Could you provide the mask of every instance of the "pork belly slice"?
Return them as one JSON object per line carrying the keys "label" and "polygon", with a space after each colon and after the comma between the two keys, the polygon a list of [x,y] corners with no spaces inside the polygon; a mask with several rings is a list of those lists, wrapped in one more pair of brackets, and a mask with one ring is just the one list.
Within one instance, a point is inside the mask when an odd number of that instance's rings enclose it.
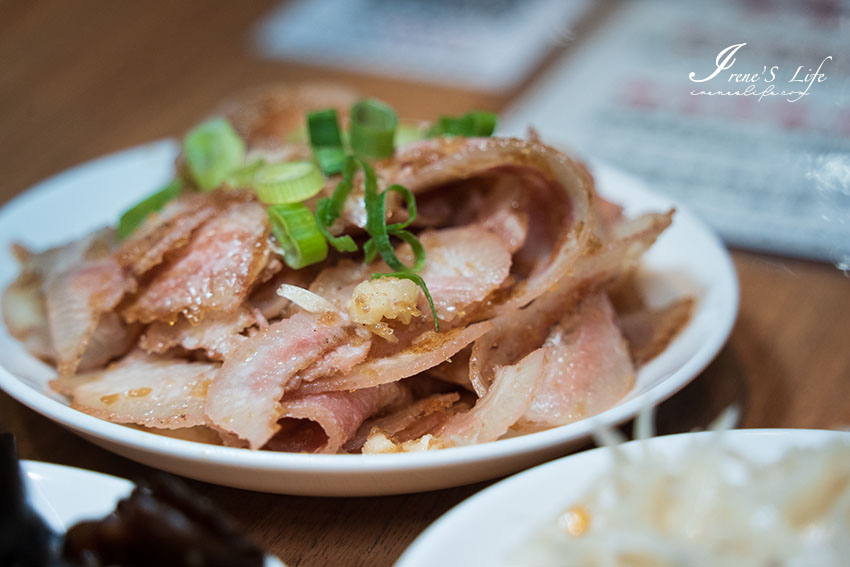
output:
{"label": "pork belly slice", "polygon": [[520,208],[519,203],[524,202],[521,198],[521,188],[516,185],[497,191],[477,207],[477,213],[475,217],[475,223],[498,237],[512,255],[524,247],[529,231],[529,213],[524,209],[528,207]]}
{"label": "pork belly slice", "polygon": [[[425,249],[427,261],[420,274],[432,295],[438,318],[443,321],[450,321],[456,318],[463,319],[466,314],[464,308],[481,301],[502,284],[509,275],[511,264],[511,255],[501,238],[483,228],[475,226],[428,231],[420,235],[420,241]],[[413,256],[409,246],[405,244],[398,249],[398,256],[407,266],[412,264]]]}
{"label": "pork belly slice", "polygon": [[[354,91],[337,85],[300,83],[296,84],[289,83],[251,88],[220,105],[215,114],[226,116],[251,151],[259,147],[277,147],[305,126],[305,117],[309,112],[330,108],[336,108],[342,120],[347,116],[348,110],[359,98]],[[310,159],[309,147],[306,147],[307,157],[301,159]],[[306,146],[308,140],[304,140],[300,145]]]}
{"label": "pork belly slice", "polygon": [[162,262],[166,254],[178,249],[188,243],[192,233],[204,223],[215,215],[218,209],[217,202],[225,203],[223,199],[210,193],[193,193],[183,195],[179,198],[167,204],[163,210],[149,215],[145,220],[121,245],[115,254],[119,263],[137,276],[141,276]]}
{"label": "pork belly slice", "polygon": [[125,320],[147,323],[155,321],[174,322],[180,313],[193,323],[200,322],[207,311],[233,312],[238,308],[268,260],[269,255],[267,214],[263,206],[255,202],[236,202],[209,220],[195,232],[183,251],[162,265],[147,285],[124,311]]}
{"label": "pork belly slice", "polygon": [[347,301],[351,298],[352,293],[358,284],[369,279],[375,269],[361,262],[357,262],[347,259],[343,259],[336,265],[323,269],[309,286],[309,290],[327,300],[341,310],[345,310]]}
{"label": "pork belly slice", "polygon": [[494,330],[475,342],[470,359],[470,380],[476,392],[481,396],[487,391],[496,367],[512,363],[541,346],[552,328],[566,312],[574,308],[583,295],[595,288],[602,286],[636,267],[642,256],[671,222],[673,211],[662,214],[653,213],[625,221],[617,225],[613,240],[602,245],[594,252],[583,256],[573,270],[552,288],[526,307],[505,312],[493,320]]}
{"label": "pork belly slice", "polygon": [[[308,288],[318,275],[320,263],[297,270],[292,269],[281,264],[280,268],[265,281],[261,279],[259,285],[255,285],[248,298],[248,303],[259,310],[267,320],[279,318],[285,315],[287,307],[291,305],[290,301],[280,296],[277,292],[280,287],[285,284],[304,288]],[[268,264],[280,264],[274,257]]]}
{"label": "pork belly slice", "polygon": [[135,284],[109,256],[114,239],[111,230],[102,230],[78,241],[37,254],[30,253],[22,247],[16,248],[22,263],[22,273],[3,293],[3,316],[11,335],[23,342],[29,352],[40,358],[56,363],[61,375],[71,375],[78,367],[85,370],[100,366],[129,350],[138,335],[138,329],[126,325],[110,311]]}
{"label": "pork belly slice", "polygon": [[694,298],[687,297],[672,302],[665,306],[657,309],[647,308],[619,315],[619,325],[625,338],[635,365],[639,366],[647,362],[665,350],[691,318],[694,307]]}
{"label": "pork belly slice", "polygon": [[203,425],[207,422],[203,410],[208,387],[220,365],[212,363],[189,362],[179,359],[171,359],[135,351],[103,370],[55,379],[49,383],[52,388],[70,398],[72,407],[99,418],[118,423],[131,423],[153,428],[175,429]]}
{"label": "pork belly slice", "polygon": [[546,356],[541,379],[535,388],[532,402],[518,423],[518,429],[525,431],[543,429],[566,424],[600,413],[616,404],[634,386],[635,370],[630,357],[628,346],[618,327],[614,310],[606,294],[600,291],[585,298],[578,307],[577,313],[564,321],[551,332],[542,348]]}
{"label": "pork belly slice", "polygon": [[356,390],[398,381],[425,371],[442,363],[484,334],[492,329],[492,322],[485,321],[465,327],[439,333],[427,331],[401,350],[385,356],[371,357],[347,372],[301,384],[299,391],[306,393],[317,393],[327,391]]}
{"label": "pork belly slice", "polygon": [[[433,298],[438,317],[442,321],[462,320],[466,315],[466,308],[483,300],[506,280],[510,271],[511,257],[509,250],[499,237],[478,226],[470,226],[424,232],[420,236],[420,241],[425,249],[427,261],[420,275],[425,281]],[[357,285],[370,279],[371,273],[387,273],[393,271],[380,259],[369,266],[348,260],[344,260],[335,266],[324,269],[313,281],[309,289],[332,303],[338,308],[344,310]],[[410,245],[402,244],[395,249],[400,261],[411,266],[414,260]],[[424,318],[411,326],[413,337],[422,333],[422,325],[433,325]],[[423,313],[431,312],[424,298],[420,293],[419,311]],[[396,326],[396,331],[406,335],[404,326]]]}
{"label": "pork belly slice", "polygon": [[[125,294],[135,288],[135,281],[128,276],[111,256],[115,240],[113,230],[103,229],[77,241],[36,254],[31,254],[21,247],[17,247],[17,255],[22,261],[22,274],[4,293],[4,316],[13,335],[24,340],[34,354],[53,358],[61,375],[69,375],[74,373],[103,315],[115,307]],[[109,344],[109,336],[100,334],[96,348],[110,350],[114,354],[123,354],[126,338],[123,333],[117,333],[114,344]]]}
{"label": "pork belly slice", "polygon": [[218,429],[234,435],[247,442],[252,449],[260,449],[280,428],[278,421],[282,415],[283,409],[280,403],[289,382],[301,371],[313,364],[324,354],[349,339],[348,325],[338,316],[331,314],[315,314],[299,312],[270,326],[244,341],[230,353],[210,387],[205,410],[208,417]]}
{"label": "pork belly slice", "polygon": [[2,294],[2,310],[4,322],[11,336],[20,341],[28,352],[44,361],[55,362],[55,352],[53,348],[42,291],[42,280],[40,275],[24,270],[18,277]]}
{"label": "pork belly slice", "polygon": [[366,359],[370,351],[372,344],[371,336],[351,333],[347,341],[326,352],[312,364],[298,373],[294,380],[289,385],[288,390],[296,389],[302,383],[309,382],[329,376],[349,373],[354,367]]}
{"label": "pork belly slice", "polygon": [[371,388],[367,388],[352,392],[330,392],[315,394],[286,396],[281,400],[282,416],[280,431],[271,438],[265,448],[278,451],[321,453],[337,453],[354,434],[365,420],[384,408],[394,405],[405,395],[405,388],[396,382]]}
{"label": "pork belly slice", "polygon": [[527,410],[532,401],[537,384],[541,377],[545,361],[544,349],[538,349],[530,354],[514,365],[500,367],[496,369],[494,382],[486,394],[467,412],[455,415],[446,425],[439,437],[440,443],[449,446],[466,445],[487,442],[496,440],[505,434]]}
{"label": "pork belly slice", "polygon": [[233,313],[214,311],[207,312],[201,322],[194,325],[182,316],[174,324],[156,322],[147,327],[139,342],[139,346],[147,352],[156,353],[163,353],[172,348],[179,346],[187,350],[203,350],[208,358],[221,361],[247,338],[241,334],[245,329],[259,323],[252,309],[243,304]]}
{"label": "pork belly slice", "polygon": [[117,312],[111,311],[102,314],[95,329],[91,334],[82,356],[76,369],[77,373],[101,369],[109,362],[131,351],[137,342],[142,329],[142,325],[134,324],[126,324]]}
{"label": "pork belly slice", "polygon": [[[62,375],[69,375],[74,373],[103,314],[115,308],[127,292],[135,289],[135,283],[111,257],[100,260],[85,262],[67,271],[45,279],[45,291],[46,307],[53,345],[56,352],[58,372]],[[126,337],[116,337],[122,344]]]}
{"label": "pork belly slice", "polygon": [[472,345],[469,345],[441,364],[429,370],[427,375],[444,382],[457,385],[469,391],[474,391],[470,379],[470,372],[469,370]]}
{"label": "pork belly slice", "polygon": [[373,431],[378,431],[395,443],[402,443],[422,436],[444,425],[450,415],[447,411],[461,398],[457,391],[443,394],[434,394],[407,404],[388,415],[369,420],[363,423],[355,435],[347,441],[344,448],[348,452],[359,452]]}
{"label": "pork belly slice", "polygon": [[523,266],[526,277],[511,289],[510,295],[496,308],[500,313],[524,306],[550,289],[571,270],[580,257],[595,246],[601,233],[592,207],[593,193],[593,180],[586,169],[557,150],[536,142],[512,138],[453,138],[429,140],[406,146],[390,161],[380,166],[378,172],[384,183],[400,183],[417,194],[438,192],[443,188],[455,191],[464,186],[457,182],[482,178],[508,177],[535,197],[526,211],[529,215],[525,242],[514,258],[514,264]]}

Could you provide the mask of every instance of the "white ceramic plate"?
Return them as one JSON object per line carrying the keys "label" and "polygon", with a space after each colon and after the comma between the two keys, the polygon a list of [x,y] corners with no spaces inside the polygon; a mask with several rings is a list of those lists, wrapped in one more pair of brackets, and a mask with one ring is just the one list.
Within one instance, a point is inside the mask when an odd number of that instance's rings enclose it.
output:
{"label": "white ceramic plate", "polygon": [[[493,567],[517,566],[508,560],[544,526],[553,521],[572,503],[579,499],[610,465],[613,453],[610,449],[600,448],[563,458],[531,469],[500,482],[466,500],[445,514],[420,535],[396,563],[396,567],[406,567],[487,565]],[[754,463],[771,463],[793,447],[815,447],[840,439],[850,443],[850,433],[818,430],[763,429],[726,431],[718,437],[717,441],[746,455]],[[667,455],[678,455],[689,444],[707,435],[719,435],[711,431],[658,437],[646,441],[652,449]],[[628,454],[635,454],[644,442],[636,441],[622,446]]]}
{"label": "white ceramic plate", "polygon": [[[33,508],[48,524],[55,532],[64,533],[77,522],[102,518],[114,510],[117,502],[131,493],[134,486],[130,481],[112,476],[81,469],[34,461],[23,461],[22,466],[28,498]],[[265,567],[285,567],[277,558],[266,556]]]}
{"label": "white ceramic plate", "polygon": [[[667,350],[640,370],[634,390],[617,405],[596,417],[539,433],[480,445],[422,453],[394,455],[314,455],[248,451],[169,438],[100,420],[69,408],[67,402],[45,385],[55,375],[51,368],[29,355],[4,327],[0,331],[0,386],[19,401],[108,450],[157,468],[205,481],[241,488],[278,493],[335,496],[392,494],[439,489],[499,477],[565,454],[588,436],[598,423],[623,423],[643,408],[667,399],[699,373],[719,351],[728,336],[737,313],[738,289],[733,264],[718,238],[688,212],[679,206],[674,222],[645,257],[642,285],[651,303],[662,304],[686,294],[698,299],[693,319]],[[120,212],[171,179],[177,147],[173,141],[161,141],[94,160],[49,179],[11,201],[0,212],[0,286],[4,287],[17,276],[17,267],[9,251],[9,244],[18,240],[38,250],[77,238],[97,227],[114,223]],[[594,168],[602,194],[624,205],[630,214],[648,210],[662,211],[673,205],[668,199],[655,195],[636,180],[602,165]]]}

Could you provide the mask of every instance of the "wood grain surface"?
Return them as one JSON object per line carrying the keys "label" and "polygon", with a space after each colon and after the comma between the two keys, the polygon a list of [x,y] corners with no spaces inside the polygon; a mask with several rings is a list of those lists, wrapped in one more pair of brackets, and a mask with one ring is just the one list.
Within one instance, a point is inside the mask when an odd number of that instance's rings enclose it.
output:
{"label": "wood grain surface", "polygon": [[[260,60],[250,52],[249,30],[273,3],[268,0],[249,2],[169,2],[0,0],[0,201],[4,202],[34,183],[79,162],[151,140],[180,134],[216,103],[246,87],[278,82],[337,81],[389,102],[404,116],[422,118],[474,108],[500,110],[515,93],[488,95]],[[658,422],[661,433],[682,432],[707,425],[722,409],[735,402],[742,408],[742,427],[838,428],[850,423],[850,281],[832,266],[739,251],[733,252],[741,287],[741,310],[731,339],[714,362],[688,386],[660,407]],[[346,565],[390,566],[414,538],[442,513],[490,483],[421,494],[376,498],[310,498],[258,494],[191,481],[191,486],[231,514],[260,544],[291,566]],[[98,448],[0,393],[0,430],[16,433],[21,457],[81,467],[133,479],[146,477],[155,471]],[[592,14],[578,31],[578,38],[604,16],[607,8]]]}

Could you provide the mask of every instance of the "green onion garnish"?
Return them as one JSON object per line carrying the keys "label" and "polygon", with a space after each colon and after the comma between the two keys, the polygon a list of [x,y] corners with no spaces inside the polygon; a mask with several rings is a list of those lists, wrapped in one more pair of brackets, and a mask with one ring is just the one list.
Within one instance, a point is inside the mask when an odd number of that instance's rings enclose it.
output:
{"label": "green onion garnish", "polygon": [[[394,155],[398,118],[391,108],[378,100],[363,100],[353,105],[350,115],[350,147],[356,155],[344,156],[344,145],[336,111],[327,110],[311,113],[308,118],[311,145],[322,170],[328,174],[342,171],[342,177],[331,197],[319,199],[316,208],[317,229],[331,245],[341,252],[354,252],[358,247],[350,235],[334,236],[329,229],[342,214],[346,200],[352,191],[356,172],[361,169],[364,175],[365,206],[367,214],[366,228],[369,238],[364,244],[364,260],[369,264],[379,255],[394,272],[373,274],[371,278],[396,277],[411,280],[421,288],[429,303],[437,332],[439,332],[439,322],[432,298],[425,282],[416,272],[424,267],[426,256],[424,248],[418,238],[406,229],[415,220],[417,213],[415,197],[411,191],[400,185],[392,185],[379,195],[375,171],[363,158],[380,159]],[[404,222],[386,225],[386,198],[390,191],[401,194],[409,216]],[[412,266],[406,266],[396,255],[391,242],[391,236],[407,242],[413,250],[414,261]],[[414,131],[404,133],[398,138],[405,142],[425,138],[428,133],[420,126]],[[478,120],[469,114],[467,130],[485,129],[486,120]]]}
{"label": "green onion garnish", "polygon": [[395,150],[394,142],[395,132],[398,122],[397,116],[393,109],[381,102],[373,99],[368,99],[355,103],[352,107],[350,113],[350,145],[355,154],[372,159],[380,159],[392,156]]}
{"label": "green onion garnish", "polygon": [[175,179],[162,189],[146,198],[122,214],[118,224],[117,231],[119,238],[123,239],[130,235],[152,213],[160,210],[171,200],[179,196],[182,187],[180,181]]}
{"label": "green onion garnish", "polygon": [[257,159],[251,163],[238,168],[232,172],[225,178],[224,182],[234,188],[245,188],[253,186],[255,173],[266,165],[265,159]]}
{"label": "green onion garnish", "polygon": [[408,215],[407,221],[392,224],[387,227],[388,233],[407,228],[415,219],[417,215],[417,209],[415,197],[411,191],[405,187],[397,184],[394,184],[387,188],[387,192],[392,191],[399,193],[405,201],[405,205]]}
{"label": "green onion garnish", "polygon": [[[430,294],[423,279],[414,273],[424,267],[426,256],[424,248],[418,238],[412,233],[404,229],[414,221],[417,213],[415,203],[412,208],[409,204],[415,200],[413,194],[407,189],[399,185],[393,185],[378,195],[376,175],[371,166],[362,159],[352,157],[364,172],[365,201],[367,212],[366,232],[371,236],[364,246],[367,261],[377,253],[394,272],[389,274],[373,274],[372,277],[402,277],[414,281],[428,298],[437,333],[439,330],[439,321]],[[408,219],[404,222],[386,226],[386,197],[391,190],[403,195],[408,206]],[[407,266],[397,257],[390,241],[390,235],[403,240],[411,246],[414,256],[413,266]]]}
{"label": "green onion garnish", "polygon": [[237,169],[243,163],[245,156],[245,144],[227,120],[219,117],[208,120],[189,131],[184,139],[183,148],[186,161],[193,180],[198,188],[203,191],[209,191],[218,187],[230,173]]}
{"label": "green onion garnish", "polygon": [[323,173],[329,175],[339,173],[342,169],[345,158],[345,152],[336,109],[327,109],[308,114],[308,127],[310,142],[315,157]]}
{"label": "green onion garnish", "polygon": [[445,136],[484,137],[490,136],[495,129],[497,122],[497,118],[495,114],[489,112],[477,111],[472,111],[460,117],[441,116],[438,121],[429,132],[430,137]]}
{"label": "green onion garnish", "polygon": [[395,147],[398,148],[402,147],[410,143],[428,138],[429,131],[427,127],[421,123],[409,122],[401,122],[397,128],[394,140]]}
{"label": "green onion garnish", "polygon": [[331,245],[340,252],[357,252],[357,245],[349,235],[335,236],[330,233],[330,228],[342,213],[345,202],[353,187],[353,178],[357,168],[357,162],[352,158],[348,158],[343,162],[342,177],[331,198],[321,198],[317,203],[316,212],[319,229]]}
{"label": "green onion garnish", "polygon": [[[405,187],[398,185],[392,185],[379,195],[375,170],[364,160],[354,156],[348,156],[344,164],[342,178],[331,197],[320,199],[317,204],[317,217],[319,229],[337,250],[348,252],[357,251],[357,245],[349,235],[337,237],[330,234],[329,228],[341,214],[346,200],[352,189],[354,175],[359,167],[364,172],[365,205],[367,213],[366,230],[370,237],[364,244],[364,262],[369,263],[375,260],[378,254],[394,272],[389,274],[373,274],[372,278],[383,277],[403,277],[415,282],[423,290],[431,306],[436,329],[439,333],[439,322],[430,294],[423,279],[414,273],[424,267],[426,257],[424,248],[416,236],[405,229],[415,220],[417,213],[414,194]],[[386,224],[386,198],[389,191],[397,192],[403,196],[408,212],[408,219],[402,223]],[[395,253],[390,240],[391,235],[410,244],[414,255],[414,262],[412,266],[407,266],[401,262]]]}
{"label": "green onion garnish", "polygon": [[307,118],[310,144],[314,146],[320,146],[324,147],[329,146],[342,146],[342,138],[336,109],[326,109],[307,114]]}
{"label": "green onion garnish", "polygon": [[278,163],[262,167],[254,174],[254,187],[260,201],[267,204],[284,204],[300,202],[316,195],[324,187],[324,180],[318,169],[310,161],[300,161],[296,162]]}
{"label": "green onion garnish", "polygon": [[316,160],[324,175],[332,175],[341,172],[346,155],[344,147],[315,147],[314,145],[313,149]]}
{"label": "green onion garnish", "polygon": [[292,203],[270,206],[268,212],[272,233],[282,249],[285,263],[292,269],[297,269],[323,261],[328,253],[327,242],[318,227],[312,212],[302,203]]}
{"label": "green onion garnish", "polygon": [[494,113],[481,111],[473,111],[466,114],[471,117],[473,125],[472,132],[473,130],[472,136],[481,137],[487,137],[492,135],[495,130],[498,121],[497,117]]}

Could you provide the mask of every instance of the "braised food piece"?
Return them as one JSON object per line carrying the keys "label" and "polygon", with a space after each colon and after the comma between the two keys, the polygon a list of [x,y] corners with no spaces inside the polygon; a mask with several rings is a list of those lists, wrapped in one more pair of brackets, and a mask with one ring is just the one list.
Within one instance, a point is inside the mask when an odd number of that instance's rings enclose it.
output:
{"label": "braised food piece", "polygon": [[119,502],[114,512],[102,520],[79,523],[67,531],[63,547],[63,556],[75,564],[90,567],[105,565],[125,567],[148,567],[154,565],[166,565],[176,567],[201,567],[262,566],[265,560],[262,550],[240,533],[231,521],[212,505],[210,501],[193,493],[182,483],[173,477],[159,476],[150,483],[141,485],[126,499]]}

